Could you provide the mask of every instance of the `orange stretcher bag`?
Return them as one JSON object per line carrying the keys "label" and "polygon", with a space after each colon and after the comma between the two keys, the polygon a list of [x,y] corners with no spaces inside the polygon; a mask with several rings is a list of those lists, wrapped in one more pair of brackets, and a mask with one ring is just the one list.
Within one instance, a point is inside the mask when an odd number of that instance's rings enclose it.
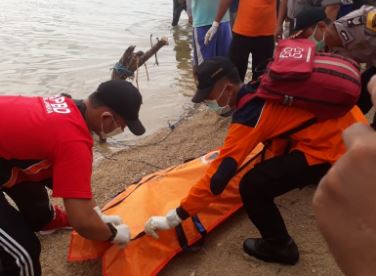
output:
{"label": "orange stretcher bag", "polygon": [[261,156],[263,146],[259,144],[252,152],[229,183],[223,193],[211,204],[196,216],[186,220],[176,228],[165,231],[160,231],[158,240],[144,234],[144,225],[150,216],[164,215],[170,210],[179,206],[181,199],[185,197],[193,185],[203,176],[211,161],[215,159],[219,152],[214,151],[192,161],[145,176],[138,182],[128,186],[120,193],[104,206],[103,212],[109,215],[119,215],[130,228],[132,235],[131,241],[123,248],[107,243],[90,241],[72,232],[68,257],[68,261],[81,261],[102,258],[102,268],[104,276],[133,275],[156,275],[177,253],[188,249],[202,241],[206,234],[212,230],[236,211],[242,206],[238,186],[243,175],[251,169]]}

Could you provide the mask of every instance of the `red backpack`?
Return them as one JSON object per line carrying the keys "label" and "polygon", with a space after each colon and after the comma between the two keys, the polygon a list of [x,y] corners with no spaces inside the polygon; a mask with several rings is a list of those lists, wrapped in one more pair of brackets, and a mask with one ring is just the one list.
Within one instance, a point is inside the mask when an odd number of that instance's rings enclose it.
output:
{"label": "red backpack", "polygon": [[260,78],[260,84],[256,92],[247,95],[242,98],[238,104],[238,109],[255,97],[259,97],[266,100],[276,102],[284,105],[293,106],[305,109],[313,113],[316,117],[318,121],[342,116],[347,112],[356,104],[360,94],[361,89],[360,72],[359,66],[355,61],[338,55],[327,53],[315,53],[315,43],[308,39],[287,39],[279,42],[275,52],[273,60],[268,64],[266,72]]}

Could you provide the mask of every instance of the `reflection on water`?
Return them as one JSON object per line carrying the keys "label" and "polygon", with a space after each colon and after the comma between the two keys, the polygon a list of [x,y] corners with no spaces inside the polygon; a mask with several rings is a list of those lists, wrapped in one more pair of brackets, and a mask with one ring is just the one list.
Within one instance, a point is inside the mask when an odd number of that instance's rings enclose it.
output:
{"label": "reflection on water", "polygon": [[176,54],[177,67],[180,73],[177,77],[177,82],[181,85],[182,93],[188,96],[192,96],[194,91],[194,82],[192,82],[192,59],[191,55],[192,49],[192,30],[189,25],[179,26],[179,25],[174,28],[173,32],[173,36],[175,44],[174,50]]}
{"label": "reflection on water", "polygon": [[[141,117],[147,129],[147,134],[167,125],[167,120],[175,121],[187,105],[190,105],[190,99],[184,95],[193,95],[193,86],[191,68],[191,29],[185,16],[180,22],[180,26],[174,28],[170,27],[172,16],[172,0],[146,0],[128,1],[114,0],[110,1],[102,0],[0,0],[0,46],[2,50],[0,57],[0,94],[44,95],[53,95],[63,92],[71,94],[75,98],[83,98],[95,90],[99,83],[110,78],[110,69],[130,44],[138,45],[136,50],[147,50],[150,46],[149,37],[152,33],[154,37],[169,36],[170,46],[163,47],[158,54],[159,66],[155,66],[153,57],[147,64],[151,81],[147,81],[144,66],[139,71],[139,83],[144,103],[141,110]],[[132,137],[128,131],[119,141]]]}

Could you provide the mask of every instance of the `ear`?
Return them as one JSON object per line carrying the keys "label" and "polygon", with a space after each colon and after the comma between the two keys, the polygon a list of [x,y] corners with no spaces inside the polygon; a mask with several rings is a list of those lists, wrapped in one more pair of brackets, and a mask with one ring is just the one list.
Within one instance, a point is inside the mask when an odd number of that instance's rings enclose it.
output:
{"label": "ear", "polygon": [[238,88],[236,85],[230,82],[228,83],[230,94],[230,106],[235,106],[236,104]]}
{"label": "ear", "polygon": [[102,118],[111,118],[112,116],[112,114],[110,112],[106,111],[104,111],[101,115]]}
{"label": "ear", "polygon": [[104,124],[106,124],[110,122],[112,122],[112,114],[106,111],[107,112],[103,112],[100,117]]}

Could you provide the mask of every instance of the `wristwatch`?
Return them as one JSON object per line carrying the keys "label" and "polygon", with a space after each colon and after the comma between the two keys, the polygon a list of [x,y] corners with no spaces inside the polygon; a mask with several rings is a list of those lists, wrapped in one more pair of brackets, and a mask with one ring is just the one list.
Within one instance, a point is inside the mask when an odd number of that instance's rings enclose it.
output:
{"label": "wristwatch", "polygon": [[110,231],[111,231],[111,236],[105,241],[109,242],[112,242],[117,234],[117,230],[113,224],[111,223],[107,223],[108,226]]}

